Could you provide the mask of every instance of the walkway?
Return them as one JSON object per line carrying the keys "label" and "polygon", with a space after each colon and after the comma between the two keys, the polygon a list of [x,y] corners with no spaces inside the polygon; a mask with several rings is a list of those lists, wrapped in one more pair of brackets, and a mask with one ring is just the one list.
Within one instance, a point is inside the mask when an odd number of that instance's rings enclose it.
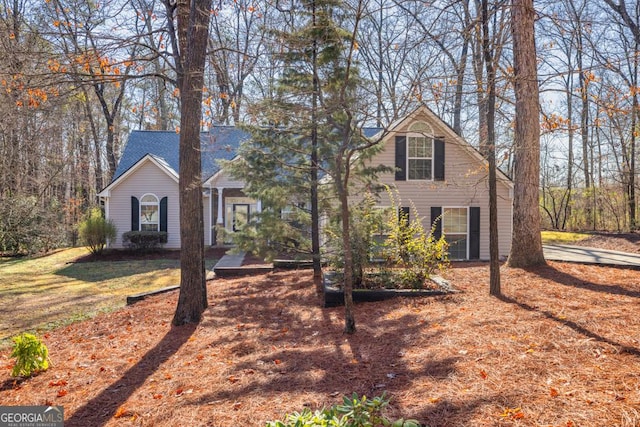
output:
{"label": "walkway", "polygon": [[214,271],[218,268],[236,268],[241,267],[244,259],[245,253],[243,252],[232,254],[228,251],[216,264],[214,267]]}
{"label": "walkway", "polygon": [[227,252],[216,264],[213,268],[216,277],[223,277],[247,275],[256,274],[260,274],[273,271],[273,265],[245,266],[242,265],[244,260],[245,254],[244,252],[234,253]]}
{"label": "walkway", "polygon": [[573,262],[591,264],[597,264],[617,266],[625,266],[640,267],[640,254],[586,247],[560,244],[554,244],[552,245],[543,245],[545,259],[555,261]]}

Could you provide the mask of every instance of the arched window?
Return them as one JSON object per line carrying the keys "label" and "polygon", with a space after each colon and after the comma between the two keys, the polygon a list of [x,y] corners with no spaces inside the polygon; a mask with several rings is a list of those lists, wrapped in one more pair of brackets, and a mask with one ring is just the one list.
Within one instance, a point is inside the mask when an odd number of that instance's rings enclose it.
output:
{"label": "arched window", "polygon": [[152,194],[144,194],[140,200],[140,231],[159,231],[159,202],[157,197]]}
{"label": "arched window", "polygon": [[417,121],[417,122],[412,123],[409,128],[409,132],[411,132],[420,133],[428,136],[432,136],[433,135],[433,131],[431,126],[430,125],[426,123],[421,121]]}
{"label": "arched window", "polygon": [[430,125],[424,122],[419,121],[414,123],[409,127],[409,131],[407,135],[407,168],[409,180],[429,180],[433,178],[433,131]]}

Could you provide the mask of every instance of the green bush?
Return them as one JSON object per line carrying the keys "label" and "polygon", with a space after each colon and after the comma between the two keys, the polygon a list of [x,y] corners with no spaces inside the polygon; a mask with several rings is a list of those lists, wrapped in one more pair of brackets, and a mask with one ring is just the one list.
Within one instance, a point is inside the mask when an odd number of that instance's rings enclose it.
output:
{"label": "green bush", "polygon": [[16,358],[16,363],[13,368],[12,372],[12,376],[20,376],[29,377],[38,372],[47,370],[49,365],[48,360],[48,350],[45,344],[38,338],[32,334],[24,333],[13,338],[14,344],[13,350],[10,357]]}
{"label": "green bush", "polygon": [[103,216],[101,209],[95,208],[90,210],[83,220],[79,225],[79,236],[83,244],[88,247],[92,254],[100,254],[104,249],[108,240],[111,240],[115,238],[117,231],[115,226],[110,220],[106,220]]}
{"label": "green bush", "polygon": [[334,405],[327,409],[318,410],[314,412],[306,408],[301,412],[286,415],[283,421],[273,421],[267,422],[266,427],[377,427],[382,426],[387,427],[421,427],[420,423],[415,420],[408,420],[400,419],[392,421],[383,416],[382,412],[390,401],[383,396],[369,399],[364,395],[361,399],[355,392],[351,397],[345,396],[341,405]]}
{"label": "green bush", "polygon": [[151,250],[159,248],[168,241],[168,233],[163,231],[162,232],[154,231],[130,231],[123,234],[122,239],[124,245],[133,250]]}
{"label": "green bush", "polygon": [[[403,269],[401,275],[402,287],[409,288],[418,288],[436,271],[445,269],[448,265],[448,245],[443,234],[438,239],[434,238],[436,223],[433,224],[431,230],[427,233],[423,226],[421,218],[415,206],[411,203],[411,210],[414,214],[409,218],[399,218],[395,215],[390,215],[387,221],[388,236],[381,248],[381,255],[385,260],[388,267],[394,267]],[[400,202],[389,192],[392,201],[393,211],[397,210]]]}

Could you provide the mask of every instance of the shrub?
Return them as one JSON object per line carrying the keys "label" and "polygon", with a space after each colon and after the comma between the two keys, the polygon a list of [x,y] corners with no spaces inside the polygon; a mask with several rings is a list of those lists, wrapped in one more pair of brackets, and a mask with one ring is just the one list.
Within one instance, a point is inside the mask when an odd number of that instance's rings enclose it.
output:
{"label": "shrub", "polygon": [[[377,257],[377,248],[374,236],[382,221],[383,211],[374,208],[374,199],[370,197],[366,197],[358,206],[352,207],[350,213],[350,239],[352,259],[353,265],[352,270],[354,286],[359,288],[364,278],[364,272],[371,264],[371,260]],[[342,270],[344,267],[344,247],[341,240],[342,238],[340,224],[335,224],[328,230],[330,239],[332,240],[335,251],[329,258],[329,262],[332,267],[337,270]]]}
{"label": "shrub", "polygon": [[38,372],[47,370],[49,365],[48,360],[48,350],[45,344],[38,338],[32,334],[24,333],[13,338],[14,344],[13,350],[10,356],[16,358],[16,363],[12,371],[12,376],[20,376],[29,377]]}
{"label": "shrub", "polygon": [[65,228],[61,206],[55,199],[42,201],[34,196],[27,196],[17,195],[4,198],[0,197],[0,252],[5,252],[14,255],[24,255],[44,252],[65,245]]}
{"label": "shrub", "polygon": [[369,399],[365,396],[361,398],[355,393],[350,397],[344,396],[342,405],[334,405],[328,409],[324,409],[313,412],[306,407],[302,412],[286,415],[283,421],[275,421],[267,422],[266,427],[366,427],[375,426],[404,427],[421,427],[417,420],[408,420],[400,419],[393,422],[381,414],[390,401],[383,396]]}
{"label": "shrub", "polygon": [[162,232],[154,231],[130,231],[123,234],[122,239],[124,245],[133,250],[151,250],[159,248],[168,241],[168,233],[163,231]]}
{"label": "shrub", "polygon": [[83,220],[79,225],[79,236],[83,244],[88,247],[92,254],[100,254],[104,249],[108,240],[115,238],[117,230],[112,221],[104,219],[101,209],[95,208],[90,210]]}
{"label": "shrub", "polygon": [[[413,204],[410,210],[415,213],[409,219],[401,217],[399,221],[397,216],[392,215],[387,219],[388,236],[383,245],[381,252],[384,259],[389,267],[399,267],[403,269],[401,277],[403,287],[415,288],[421,286],[425,279],[429,278],[435,271],[446,268],[448,264],[448,246],[444,234],[437,239],[434,237],[436,224],[434,223],[429,233],[424,228],[420,216]],[[390,194],[393,207],[397,209],[399,202]]]}

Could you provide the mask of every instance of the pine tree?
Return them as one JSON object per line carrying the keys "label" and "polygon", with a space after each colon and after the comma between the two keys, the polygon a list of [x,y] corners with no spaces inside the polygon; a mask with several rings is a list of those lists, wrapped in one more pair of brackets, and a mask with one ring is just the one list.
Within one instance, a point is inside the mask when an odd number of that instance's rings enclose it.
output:
{"label": "pine tree", "polygon": [[[349,191],[356,176],[366,179],[376,174],[377,169],[363,166],[373,153],[376,143],[365,138],[361,131],[358,112],[357,91],[361,82],[358,76],[354,55],[358,48],[356,37],[362,13],[362,4],[351,5],[331,0],[318,0],[309,2],[296,3],[294,28],[272,32],[281,49],[278,56],[282,62],[283,70],[275,84],[275,96],[254,109],[255,121],[262,125],[247,127],[253,137],[239,149],[239,160],[229,165],[234,175],[246,182],[245,193],[264,202],[265,208],[245,234],[244,242],[261,242],[271,235],[273,241],[291,231],[278,220],[279,211],[289,205],[306,201],[312,207],[306,214],[311,227],[317,227],[320,207],[326,207],[329,199],[321,197],[323,193],[337,200],[338,210],[333,217],[340,218],[342,225],[342,242],[345,252],[345,332],[354,333],[355,325],[352,309],[353,265],[349,248]],[[314,255],[319,260],[318,248],[312,244]],[[318,185],[320,175],[328,185]],[[318,210],[314,215],[314,203]]]}

